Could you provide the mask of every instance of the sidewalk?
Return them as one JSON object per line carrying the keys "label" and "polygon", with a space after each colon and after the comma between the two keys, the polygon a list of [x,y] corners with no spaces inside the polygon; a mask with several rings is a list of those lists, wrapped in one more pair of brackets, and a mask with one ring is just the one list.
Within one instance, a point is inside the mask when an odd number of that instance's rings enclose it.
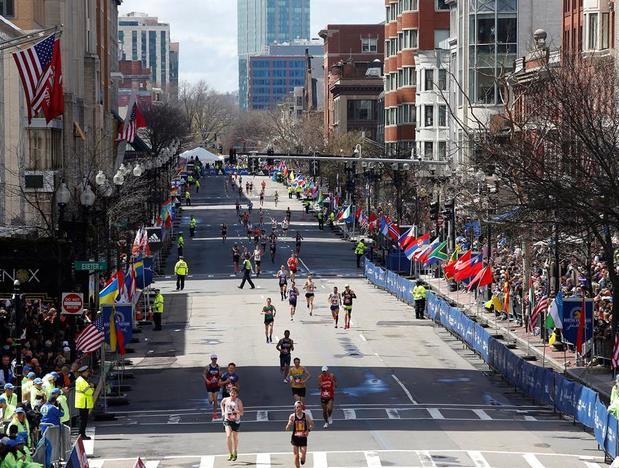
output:
{"label": "sidewalk", "polygon": [[464,310],[470,316],[479,317],[479,323],[487,323],[489,330],[493,330],[495,334],[503,336],[502,341],[513,344],[517,347],[513,351],[520,356],[533,356],[537,359],[530,361],[536,365],[554,368],[557,372],[564,373],[567,377],[591,388],[598,392],[608,403],[614,380],[612,373],[609,368],[602,366],[588,367],[576,366],[576,359],[573,352],[556,351],[552,346],[545,346],[540,336],[535,336],[526,332],[525,327],[513,322],[505,320],[496,320],[493,313],[486,312],[482,302],[476,303],[474,294],[466,291],[450,291],[445,281],[441,278],[436,278],[426,275],[420,276],[432,289]]}

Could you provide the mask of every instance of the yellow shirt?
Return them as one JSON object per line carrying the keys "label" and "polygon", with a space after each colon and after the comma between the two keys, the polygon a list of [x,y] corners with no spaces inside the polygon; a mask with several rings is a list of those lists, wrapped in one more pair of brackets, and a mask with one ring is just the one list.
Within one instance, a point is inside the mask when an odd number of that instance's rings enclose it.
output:
{"label": "yellow shirt", "polygon": [[299,368],[291,367],[289,372],[291,379],[291,388],[305,388],[305,384],[304,380],[305,376],[305,370],[301,365]]}

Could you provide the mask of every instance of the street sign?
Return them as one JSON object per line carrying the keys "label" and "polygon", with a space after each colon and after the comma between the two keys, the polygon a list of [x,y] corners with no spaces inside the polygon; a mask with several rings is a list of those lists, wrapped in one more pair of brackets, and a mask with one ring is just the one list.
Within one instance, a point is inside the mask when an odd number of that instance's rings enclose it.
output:
{"label": "street sign", "polygon": [[66,293],[62,293],[61,308],[61,314],[70,314],[68,315],[78,314],[82,312],[84,302],[82,293],[68,293],[64,292]]}
{"label": "street sign", "polygon": [[107,270],[107,260],[101,261],[74,261],[74,271],[103,271]]}

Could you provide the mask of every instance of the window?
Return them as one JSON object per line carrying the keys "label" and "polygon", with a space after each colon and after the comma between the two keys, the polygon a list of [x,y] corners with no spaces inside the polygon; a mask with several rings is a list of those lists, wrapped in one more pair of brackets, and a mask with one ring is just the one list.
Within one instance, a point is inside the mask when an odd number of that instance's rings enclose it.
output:
{"label": "window", "polygon": [[439,105],[438,108],[438,126],[441,127],[446,127],[447,125],[447,109],[446,105]]}
{"label": "window", "polygon": [[427,127],[432,127],[434,122],[433,111],[434,109],[432,105],[426,105],[425,108],[425,113],[424,126]]}
{"label": "window", "polygon": [[447,71],[443,69],[442,69],[438,71],[438,86],[439,90],[443,90],[443,91],[447,89]]}
{"label": "window", "polygon": [[447,29],[438,29],[434,30],[434,48],[441,48],[440,46],[442,42],[446,41],[449,37],[449,30]]}
{"label": "window", "polygon": [[445,141],[441,141],[439,142],[438,143],[438,152],[437,159],[441,161],[445,161],[447,158],[447,144]]}
{"label": "window", "polygon": [[447,4],[446,0],[436,0],[435,9],[436,11],[441,10],[449,10],[449,6]]}
{"label": "window", "polygon": [[137,35],[137,31],[132,31],[132,60],[138,60],[138,50]]}
{"label": "window", "polygon": [[601,34],[601,49],[609,49],[609,13],[602,13]]}
{"label": "window", "polygon": [[141,60],[144,67],[148,67],[149,65],[147,59],[147,36],[146,31],[142,31],[141,34]]}
{"label": "window", "polygon": [[377,52],[378,44],[378,38],[363,38],[361,39],[362,45],[362,52],[365,53],[375,53]]}
{"label": "window", "polygon": [[149,66],[151,70],[151,75],[153,83],[159,83],[157,76],[158,71],[157,68],[157,31],[149,31],[149,42],[148,46],[149,50]]}
{"label": "window", "polygon": [[365,121],[378,120],[375,114],[376,108],[375,101],[371,100],[348,100],[347,103],[347,117],[350,122],[351,120],[358,121]]}
{"label": "window", "polygon": [[160,43],[161,65],[161,81],[164,86],[168,81],[167,59],[168,55],[167,52],[167,39],[165,31],[160,31]]}
{"label": "window", "polygon": [[418,9],[418,0],[400,0],[400,12],[407,11],[417,11]]}
{"label": "window", "polygon": [[598,13],[593,13],[589,15],[588,30],[589,28],[588,35],[588,49],[597,49],[598,24]]}
{"label": "window", "polygon": [[390,43],[390,41],[389,40],[385,40],[385,57],[387,57],[391,56]]}
{"label": "window", "polygon": [[406,124],[414,124],[416,120],[416,108],[414,104],[402,104],[399,108],[399,123]]}
{"label": "window", "polygon": [[424,150],[423,148],[424,154],[424,159],[429,160],[433,160],[433,142],[424,142]]}
{"label": "window", "polygon": [[434,86],[434,70],[432,69],[427,69],[425,70],[424,71],[424,77],[425,85],[424,89],[425,91],[429,91],[433,90]]}
{"label": "window", "polygon": [[401,44],[402,49],[414,49],[418,48],[418,33],[417,29],[411,29],[409,30],[405,30],[402,32],[403,36],[403,44]]}
{"label": "window", "polygon": [[416,86],[417,83],[417,79],[416,70],[414,67],[410,67],[405,69],[405,74],[410,86]]}

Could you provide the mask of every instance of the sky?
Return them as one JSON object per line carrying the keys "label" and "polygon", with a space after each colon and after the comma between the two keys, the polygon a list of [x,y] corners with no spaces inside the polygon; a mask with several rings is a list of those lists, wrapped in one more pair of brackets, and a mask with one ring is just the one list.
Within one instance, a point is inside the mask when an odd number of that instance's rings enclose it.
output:
{"label": "sky", "polygon": [[[196,82],[203,79],[213,88],[222,92],[236,91],[238,86],[236,0],[138,0],[124,0],[120,8],[120,13],[125,14],[132,11],[145,12],[152,16],[158,16],[161,22],[169,23],[171,28],[171,41],[180,42],[180,81]],[[347,23],[378,23],[384,21],[384,0],[311,0],[311,29],[312,37],[318,37],[318,32],[328,24]]]}

